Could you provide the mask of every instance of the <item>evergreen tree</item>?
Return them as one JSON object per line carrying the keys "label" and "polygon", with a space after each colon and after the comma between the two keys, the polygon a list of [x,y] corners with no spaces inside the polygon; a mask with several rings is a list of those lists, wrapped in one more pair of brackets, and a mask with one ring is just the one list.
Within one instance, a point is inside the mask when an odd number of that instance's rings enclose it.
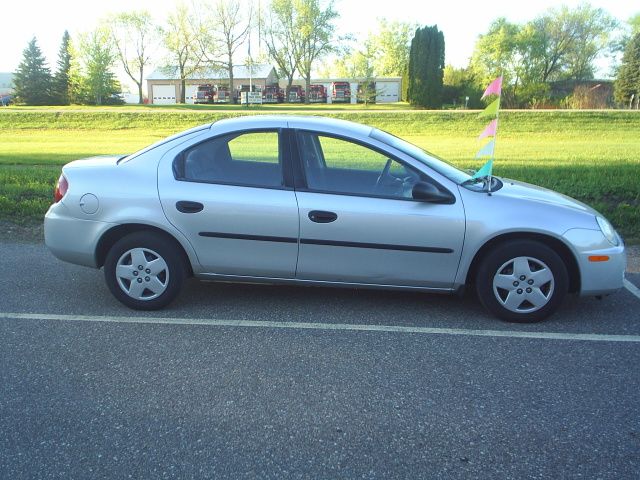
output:
{"label": "evergreen tree", "polygon": [[52,102],[59,105],[68,105],[70,102],[70,82],[69,78],[71,66],[70,37],[69,33],[65,30],[62,40],[58,56],[58,60],[57,64],[58,68],[53,78],[52,93]]}
{"label": "evergreen tree", "polygon": [[634,103],[637,109],[640,104],[640,32],[637,32],[628,43],[625,48],[621,66],[614,84],[616,101],[629,106]]}
{"label": "evergreen tree", "polygon": [[19,65],[14,77],[15,94],[19,102],[29,105],[46,105],[50,103],[51,97],[50,95],[52,79],[50,71],[46,64],[46,60],[37,44],[36,38],[34,37],[23,52],[23,59]]}
{"label": "evergreen tree", "polygon": [[435,26],[418,28],[411,43],[408,73],[408,99],[411,105],[433,109],[442,107],[443,74],[444,70],[444,37],[442,32]]}

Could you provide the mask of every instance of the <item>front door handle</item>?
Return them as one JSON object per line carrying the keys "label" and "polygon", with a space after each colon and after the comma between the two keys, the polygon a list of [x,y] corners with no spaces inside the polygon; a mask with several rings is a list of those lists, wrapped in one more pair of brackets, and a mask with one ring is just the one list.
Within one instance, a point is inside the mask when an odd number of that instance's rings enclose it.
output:
{"label": "front door handle", "polygon": [[309,212],[308,216],[311,221],[318,223],[329,223],[335,221],[338,217],[336,213],[327,211],[314,211]]}
{"label": "front door handle", "polygon": [[178,201],[176,204],[176,208],[179,212],[186,213],[198,213],[204,209],[204,205],[202,203],[190,201]]}

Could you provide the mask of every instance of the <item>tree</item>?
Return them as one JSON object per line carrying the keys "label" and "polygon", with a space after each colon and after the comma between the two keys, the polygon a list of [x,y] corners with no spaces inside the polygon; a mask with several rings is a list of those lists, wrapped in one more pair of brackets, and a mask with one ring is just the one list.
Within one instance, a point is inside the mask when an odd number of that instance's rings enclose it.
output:
{"label": "tree", "polygon": [[104,27],[99,27],[91,32],[84,34],[80,37],[79,50],[82,63],[86,93],[90,102],[99,105],[119,92],[120,87],[112,70],[116,60],[116,54],[112,45],[111,40],[112,40],[110,31]]}
{"label": "tree", "polygon": [[374,65],[375,76],[402,76],[408,67],[409,57],[409,51],[412,35],[417,26],[409,23],[396,21],[390,22],[384,19],[379,19],[379,24],[377,29],[378,33],[370,35],[369,40],[372,44],[372,48],[375,52]]}
{"label": "tree", "polygon": [[443,103],[448,104],[452,104],[455,106],[465,106],[468,108],[481,108],[482,104],[480,100],[483,90],[478,87],[478,82],[470,68],[456,68],[448,64],[444,69],[443,82]]}
{"label": "tree", "polygon": [[175,11],[169,15],[166,27],[161,32],[165,47],[169,54],[168,64],[163,68],[172,75],[176,74],[180,80],[181,85],[179,103],[185,103],[186,79],[203,69],[204,61],[201,39],[206,35],[201,26],[190,13],[189,9],[183,3],[178,5]]}
{"label": "tree", "polygon": [[402,76],[408,67],[409,47],[411,41],[412,31],[417,28],[407,23],[394,21],[390,22],[380,18],[377,33],[370,33],[362,44],[363,48],[350,50],[348,54],[337,59],[334,63],[335,75],[339,77],[394,76]]}
{"label": "tree", "polygon": [[85,74],[80,52],[76,44],[71,39],[68,48],[70,55],[70,63],[68,80],[69,82],[69,104],[85,104],[90,103],[90,99],[89,90],[87,84],[87,79]]}
{"label": "tree", "polygon": [[[233,91],[234,77],[233,71],[234,61],[234,56],[237,50],[248,38],[251,25],[251,11],[245,16],[238,0],[218,0],[210,10],[213,14],[208,19],[204,31],[210,34],[206,37],[209,41],[203,45],[203,51],[209,63],[216,67],[222,66],[229,76],[229,89]],[[218,50],[222,51],[222,61],[216,59]]]}
{"label": "tree", "polygon": [[52,79],[49,67],[47,67],[45,59],[34,36],[23,52],[23,58],[16,71],[13,78],[15,94],[18,100],[28,105],[46,105],[50,103],[51,99],[51,87]]}
{"label": "tree", "polygon": [[564,5],[558,9],[551,9],[533,22],[536,29],[543,33],[542,41],[541,58],[543,68],[541,81],[546,82],[550,80],[565,79],[581,80],[593,78],[594,70],[593,62],[600,53],[611,47],[609,36],[618,23],[602,9],[592,7],[587,4],[582,4],[572,11]]}
{"label": "tree", "polygon": [[[324,7],[320,0],[294,0],[295,9],[298,13],[297,17],[298,21],[297,27],[300,33],[300,59],[299,70],[305,80],[306,92],[310,91],[312,69],[315,63],[328,53],[337,51],[335,33],[335,26],[333,22],[339,15],[333,8],[332,0]],[[307,94],[306,104],[311,100]]]}
{"label": "tree", "polygon": [[640,30],[631,39],[627,44],[624,53],[621,66],[614,84],[614,94],[616,101],[631,107],[635,99],[636,109],[640,103]]}
{"label": "tree", "polygon": [[363,49],[351,50],[349,54],[340,58],[336,61],[332,70],[333,76],[341,78],[363,78],[374,77],[376,73],[374,67],[375,60],[377,56],[377,52],[372,42],[368,39],[363,42]]}
{"label": "tree", "polygon": [[521,26],[508,22],[505,18],[501,17],[492,22],[487,33],[480,36],[475,46],[470,65],[473,76],[477,79],[479,85],[485,85],[498,76],[503,75],[503,92],[502,103],[507,106],[515,106],[515,93],[520,82],[520,76],[523,70],[523,59],[520,52]]}
{"label": "tree", "polygon": [[154,38],[155,27],[151,15],[148,11],[132,11],[118,14],[109,20],[109,27],[117,55],[127,75],[134,81],[138,88],[139,103],[143,104],[143,91],[144,71],[151,61],[150,52]]}
{"label": "tree", "polygon": [[547,95],[550,82],[564,80],[583,80],[593,78],[596,57],[611,47],[609,36],[617,22],[602,10],[584,4],[572,10],[564,6],[558,9],[551,9],[535,19],[524,24],[514,24],[501,17],[492,23],[487,33],[480,36],[475,47],[471,65],[478,80],[484,84],[499,75],[503,75],[503,101],[505,105],[516,107],[534,103]]}
{"label": "tree", "polygon": [[57,66],[57,70],[52,79],[52,103],[60,105],[68,105],[70,102],[70,93],[69,74],[71,66],[71,61],[70,44],[71,40],[68,31],[65,30],[62,40],[58,56]]}
{"label": "tree", "polygon": [[444,67],[444,53],[445,49],[443,33],[435,26],[418,28],[412,41],[409,58],[408,75],[409,79],[408,94],[409,102],[413,105],[428,108],[441,108],[442,104],[443,75]]}
{"label": "tree", "polygon": [[272,0],[269,11],[263,31],[263,39],[266,45],[269,57],[276,63],[279,77],[287,79],[286,98],[288,98],[294,76],[299,69],[301,58],[300,41],[301,43],[300,32],[297,27],[297,11],[294,5],[295,0]]}

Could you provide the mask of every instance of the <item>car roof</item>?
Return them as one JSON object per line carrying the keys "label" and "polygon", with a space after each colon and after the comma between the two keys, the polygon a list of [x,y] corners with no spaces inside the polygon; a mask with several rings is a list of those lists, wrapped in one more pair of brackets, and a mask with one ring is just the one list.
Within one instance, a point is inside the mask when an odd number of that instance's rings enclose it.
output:
{"label": "car roof", "polygon": [[229,118],[216,121],[211,126],[211,130],[220,130],[226,132],[236,130],[264,128],[289,128],[305,130],[313,130],[349,136],[353,135],[358,136],[369,136],[373,128],[362,124],[334,118],[318,116],[286,115],[259,115],[253,115]]}

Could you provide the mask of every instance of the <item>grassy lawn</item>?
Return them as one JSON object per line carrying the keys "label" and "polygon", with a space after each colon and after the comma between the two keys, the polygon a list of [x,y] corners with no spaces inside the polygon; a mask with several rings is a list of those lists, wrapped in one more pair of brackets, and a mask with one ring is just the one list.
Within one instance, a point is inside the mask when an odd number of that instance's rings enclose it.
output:
{"label": "grassy lawn", "polygon": [[[478,168],[482,162],[473,158],[480,145],[476,139],[486,122],[477,118],[477,112],[444,111],[436,112],[390,109],[363,110],[361,106],[341,105],[345,110],[336,111],[326,106],[303,107],[277,108],[266,106],[248,111],[243,107],[223,111],[219,106],[185,106],[181,108],[140,107],[68,108],[0,108],[0,220],[19,222],[40,221],[50,202],[53,185],[63,164],[74,159],[99,154],[132,152],[168,135],[196,125],[231,116],[260,113],[314,113],[363,123],[381,128],[406,139],[464,168]],[[503,111],[501,119],[494,170],[497,175],[525,181],[554,189],[590,204],[607,216],[631,242],[640,242],[640,113],[624,111]]]}

